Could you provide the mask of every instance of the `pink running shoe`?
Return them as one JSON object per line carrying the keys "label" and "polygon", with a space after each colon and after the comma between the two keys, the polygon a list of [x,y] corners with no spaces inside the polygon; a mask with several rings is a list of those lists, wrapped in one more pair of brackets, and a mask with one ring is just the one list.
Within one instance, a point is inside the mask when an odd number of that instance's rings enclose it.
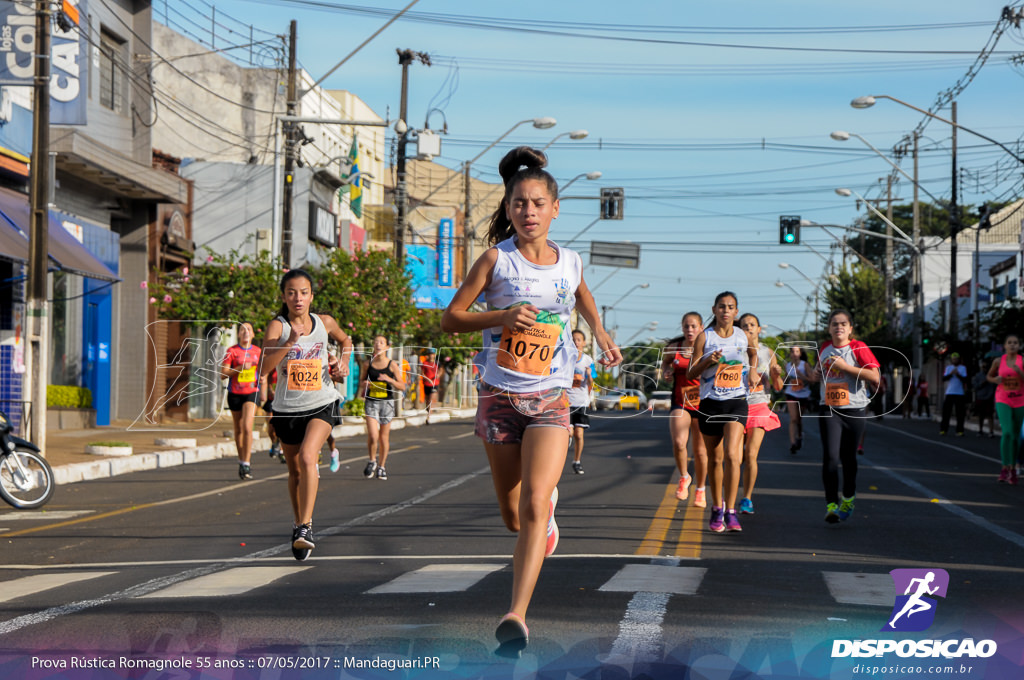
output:
{"label": "pink running shoe", "polygon": [[740,532],[742,529],[735,510],[729,509],[725,515],[725,525],[727,530],[731,532]]}
{"label": "pink running shoe", "polygon": [[707,504],[706,501],[706,489],[696,488],[695,493],[693,505],[699,508],[705,508]]}
{"label": "pink running shoe", "polygon": [[555,552],[559,539],[559,530],[556,522],[554,518],[554,513],[558,498],[558,491],[556,486],[552,493],[549,506],[549,516],[547,528],[547,540],[545,552],[545,557],[549,556]]}
{"label": "pink running shoe", "polygon": [[999,476],[997,480],[998,483],[1009,483],[1009,468],[1003,467],[1000,472]]}
{"label": "pink running shoe", "polygon": [[1018,475],[1016,469],[1009,469],[1008,482],[1011,485],[1018,485]]}
{"label": "pink running shoe", "polygon": [[687,473],[686,475],[680,478],[678,487],[675,493],[677,499],[682,500],[686,500],[688,497],[688,487],[692,479]]}

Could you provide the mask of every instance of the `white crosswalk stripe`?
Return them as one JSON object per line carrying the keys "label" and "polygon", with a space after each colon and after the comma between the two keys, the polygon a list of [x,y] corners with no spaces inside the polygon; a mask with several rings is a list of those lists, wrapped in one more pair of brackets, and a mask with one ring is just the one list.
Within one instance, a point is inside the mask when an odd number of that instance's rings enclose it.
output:
{"label": "white crosswalk stripe", "polygon": [[175,584],[167,588],[143,595],[138,599],[165,598],[222,597],[242,594],[269,584],[279,579],[312,568],[308,566],[294,566],[290,567],[240,567],[210,574]]}
{"label": "white crosswalk stripe", "polygon": [[843,572],[823,571],[823,576],[830,593],[836,602],[846,604],[856,604],[887,607],[891,607],[894,601],[893,580],[889,574],[868,574]]}
{"label": "white crosswalk stripe", "polygon": [[0,603],[49,590],[73,583],[92,579],[116,573],[111,571],[97,571],[95,572],[53,573],[35,574],[4,582],[0,588]]}
{"label": "white crosswalk stripe", "polygon": [[[283,578],[314,568],[330,568],[330,563],[277,565],[277,560],[269,560],[262,566],[248,566],[231,568],[182,581],[168,587],[139,596],[139,598],[198,598],[236,596],[267,586]],[[488,576],[511,566],[506,562],[468,563],[446,563],[430,564],[401,574],[364,592],[368,595],[461,592],[470,590]],[[596,589],[602,592],[664,594],[666,604],[673,595],[686,596],[697,595],[709,568],[658,564],[625,564]],[[849,572],[821,571],[822,581],[829,596],[837,603],[884,607],[891,607],[894,601],[893,583],[889,573],[871,574]],[[34,574],[0,582],[0,603],[58,588],[66,585],[119,573],[110,570],[64,572],[56,571]]]}
{"label": "white crosswalk stripe", "polygon": [[506,564],[435,564],[402,575],[393,580],[369,590],[367,594],[398,593],[455,592],[467,590],[489,574],[505,568]]}

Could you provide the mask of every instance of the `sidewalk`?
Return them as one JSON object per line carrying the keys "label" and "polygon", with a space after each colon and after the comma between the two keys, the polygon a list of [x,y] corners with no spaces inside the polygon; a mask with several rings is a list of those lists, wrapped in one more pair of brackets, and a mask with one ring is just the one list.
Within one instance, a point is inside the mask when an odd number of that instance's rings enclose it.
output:
{"label": "sidewalk", "polygon": [[[237,457],[231,416],[226,414],[217,420],[202,420],[185,423],[147,424],[115,420],[110,426],[76,430],[48,430],[45,457],[54,470],[55,481],[58,485],[114,476],[142,470],[162,468],[216,459]],[[128,444],[133,448],[130,456],[112,456],[86,453],[86,446],[102,443]],[[362,418],[346,418],[344,422],[333,429],[334,438],[343,438],[366,435]],[[474,417],[475,409],[437,409],[430,419],[431,423]],[[392,420],[392,430],[426,425],[426,414],[416,413]],[[253,444],[253,454],[264,452],[271,446],[263,427],[264,419],[257,418],[255,430],[258,435]]]}

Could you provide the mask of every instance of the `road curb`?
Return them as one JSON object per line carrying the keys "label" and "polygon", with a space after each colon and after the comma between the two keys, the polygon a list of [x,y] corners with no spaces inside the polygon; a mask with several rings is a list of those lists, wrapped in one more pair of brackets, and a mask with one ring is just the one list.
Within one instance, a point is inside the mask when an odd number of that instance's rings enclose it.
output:
{"label": "road curb", "polygon": [[[117,457],[57,466],[53,468],[55,484],[62,485],[117,476],[140,471],[166,468],[224,458],[236,458],[237,454],[233,440],[215,444],[163,451],[142,453],[127,457]],[[476,408],[447,410],[430,416],[430,424],[474,417]],[[365,424],[344,424],[334,427],[332,434],[337,439],[366,435]],[[423,415],[394,419],[392,429],[426,425],[427,418]],[[253,451],[270,449],[270,438],[261,437],[253,441]]]}

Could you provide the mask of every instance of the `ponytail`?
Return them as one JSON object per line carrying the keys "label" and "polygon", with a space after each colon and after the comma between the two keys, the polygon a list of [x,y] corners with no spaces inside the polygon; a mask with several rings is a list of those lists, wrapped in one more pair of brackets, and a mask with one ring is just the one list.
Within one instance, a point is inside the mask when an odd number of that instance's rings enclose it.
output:
{"label": "ponytail", "polygon": [[544,181],[553,200],[558,198],[557,182],[552,175],[543,169],[547,164],[547,157],[543,151],[524,146],[512,150],[500,161],[498,169],[505,187],[505,193],[501,202],[491,217],[487,233],[487,241],[491,246],[509,238],[516,232],[507,214],[507,208],[510,196],[521,181],[528,179]]}

